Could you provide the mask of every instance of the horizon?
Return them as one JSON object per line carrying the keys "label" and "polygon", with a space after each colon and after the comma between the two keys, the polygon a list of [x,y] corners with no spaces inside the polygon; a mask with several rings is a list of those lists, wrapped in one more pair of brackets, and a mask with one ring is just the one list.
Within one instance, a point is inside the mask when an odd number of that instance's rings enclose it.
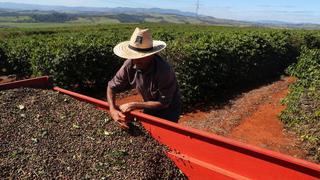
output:
{"label": "horizon", "polygon": [[[245,21],[272,21],[288,23],[305,23],[320,24],[320,7],[320,2],[313,0],[308,0],[301,2],[294,0],[290,2],[271,0],[260,0],[259,2],[252,0],[248,0],[245,2],[238,2],[235,0],[230,0],[227,2],[215,2],[207,0],[199,0],[199,8],[198,13],[199,15],[210,16],[217,18]],[[196,13],[196,0],[183,0],[167,1],[141,0],[138,2],[129,0],[125,1],[119,0],[113,0],[109,1],[103,0],[94,0],[90,1],[78,0],[50,0],[40,2],[36,0],[0,0],[0,2],[34,5],[54,6],[77,7],[110,8],[122,7],[135,8],[151,8],[172,9],[187,12]]]}

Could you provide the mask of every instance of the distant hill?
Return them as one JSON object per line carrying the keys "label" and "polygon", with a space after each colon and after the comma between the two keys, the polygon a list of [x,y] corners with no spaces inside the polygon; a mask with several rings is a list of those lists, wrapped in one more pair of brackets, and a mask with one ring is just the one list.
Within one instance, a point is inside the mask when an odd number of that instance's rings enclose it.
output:
{"label": "distant hill", "polygon": [[204,15],[197,16],[197,14],[190,12],[185,12],[173,9],[149,8],[135,8],[119,7],[115,8],[101,7],[76,7],[56,6],[52,6],[28,4],[4,2],[0,2],[0,22],[30,23],[45,22],[65,23],[69,22],[76,23],[134,23],[147,22],[170,23],[185,23],[196,24],[219,25],[244,26],[276,27],[287,28],[297,28],[316,29],[320,29],[320,24],[297,24],[278,21],[260,21],[254,22],[215,18],[210,16],[202,16]]}
{"label": "distant hill", "polygon": [[78,7],[56,6],[39,5],[31,4],[13,3],[7,2],[0,2],[0,8],[2,9],[19,10],[31,10],[48,11],[69,12],[93,13],[95,12],[102,13],[100,12],[109,13],[130,13],[128,14],[137,13],[151,13],[168,14],[172,14],[186,16],[191,16],[195,17],[196,15],[195,13],[179,11],[179,10],[172,9],[150,8],[137,8],[119,7],[115,8],[101,7],[102,8],[94,7]]}

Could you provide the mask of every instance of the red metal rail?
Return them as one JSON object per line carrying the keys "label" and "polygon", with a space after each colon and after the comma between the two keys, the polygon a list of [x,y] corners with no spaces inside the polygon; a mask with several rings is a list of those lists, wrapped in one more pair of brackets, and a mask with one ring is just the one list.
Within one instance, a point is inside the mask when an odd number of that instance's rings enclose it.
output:
{"label": "red metal rail", "polygon": [[[144,114],[138,111],[134,111],[130,114],[139,120],[155,139],[168,146],[171,150],[167,154],[186,175],[191,179],[282,179],[320,179],[320,166],[316,164],[312,163],[289,156],[279,153],[249,145],[232,140],[227,138],[186,127],[152,116]],[[107,110],[109,105],[106,102],[57,87],[52,89],[74,97],[80,100],[90,103]],[[42,81],[34,79],[32,85],[44,83]],[[18,85],[14,85],[10,87],[18,87]]]}
{"label": "red metal rail", "polygon": [[23,87],[40,88],[50,88],[51,86],[51,81],[49,77],[48,76],[44,76],[42,77],[32,78],[28,79],[11,82],[5,83],[0,84],[0,90],[12,89],[14,88]]}

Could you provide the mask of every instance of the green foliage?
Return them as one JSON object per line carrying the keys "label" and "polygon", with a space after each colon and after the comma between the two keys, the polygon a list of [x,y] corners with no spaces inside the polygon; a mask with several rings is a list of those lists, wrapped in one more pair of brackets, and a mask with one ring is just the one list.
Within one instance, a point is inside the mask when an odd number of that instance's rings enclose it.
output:
{"label": "green foliage", "polygon": [[309,34],[306,34],[303,38],[304,44],[306,47],[311,49],[316,48],[320,48],[320,35],[319,33],[315,34],[317,33],[313,33]]}
{"label": "green foliage", "polygon": [[320,143],[320,131],[319,133],[320,125],[320,66],[320,49],[309,49],[303,46],[302,53],[297,63],[293,65],[288,68],[288,73],[298,78],[297,82],[290,87],[290,93],[284,101],[287,107],[280,115],[281,119],[291,128],[297,131],[300,135],[302,140],[305,141],[306,145],[305,147],[309,150],[309,153],[314,161],[320,162],[320,153],[319,149]]}
{"label": "green foliage", "polygon": [[7,74],[7,69],[9,65],[7,61],[6,55],[4,51],[5,51],[5,48],[3,42],[0,42],[0,75],[5,74]]}
{"label": "green foliage", "polygon": [[[68,21],[75,20],[77,16],[78,15],[64,13],[52,12],[54,13],[44,14],[33,14],[30,16],[32,19],[28,21],[33,22],[57,22],[62,23]],[[26,19],[25,22],[28,22]]]}
{"label": "green foliage", "polygon": [[2,45],[4,53],[6,68],[7,73],[13,73],[17,75],[18,77],[29,76],[32,74],[31,69],[30,60],[29,62],[30,57],[30,53],[32,49],[38,45],[38,43],[37,39],[30,38],[26,39],[22,39],[17,38],[13,39],[10,39],[3,43]]}
{"label": "green foliage", "polygon": [[33,75],[52,75],[57,85],[68,88],[100,88],[105,87],[108,81],[115,73],[120,66],[122,62],[113,54],[112,50],[117,41],[112,34],[102,36],[101,34],[97,33],[88,34],[81,33],[77,34],[69,34],[55,37],[42,42],[40,46],[34,48],[32,52],[31,61]]}
{"label": "green foliage", "polygon": [[[304,37],[310,32],[283,30],[223,27],[160,24],[139,24],[140,28],[147,27],[151,29],[155,40],[164,40],[168,45],[166,50],[161,53],[175,67],[182,95],[183,102],[187,105],[209,99],[223,90],[237,86],[243,86],[280,75],[287,66],[296,61],[301,45],[306,43]],[[57,85],[69,88],[98,88],[106,86],[107,81],[114,75],[123,61],[114,55],[112,49],[118,42],[129,39],[134,27],[139,26],[134,24],[99,26],[86,26],[67,28],[45,29],[26,29],[22,31],[18,29],[7,32],[2,44],[1,44],[3,64],[10,72],[24,76],[52,75]],[[312,31],[312,35],[317,34]]]}
{"label": "green foliage", "polygon": [[227,88],[232,88],[236,86],[242,86],[257,82],[263,81],[269,78],[281,75],[286,67],[296,61],[299,47],[291,46],[291,39],[293,35],[289,33],[280,31],[268,32],[263,33],[247,31],[248,32],[238,32],[192,33],[171,42],[164,54],[174,66],[178,77],[180,89],[182,92],[183,102],[186,104],[191,104],[195,102],[200,102],[211,98],[222,91]]}
{"label": "green foliage", "polygon": [[300,79],[299,80],[300,84],[304,87],[309,88],[307,87],[315,86],[320,83],[320,53],[319,49],[313,49],[311,50],[304,47],[302,49],[302,54],[299,59],[298,63],[288,68],[288,72],[293,76],[295,76]]}

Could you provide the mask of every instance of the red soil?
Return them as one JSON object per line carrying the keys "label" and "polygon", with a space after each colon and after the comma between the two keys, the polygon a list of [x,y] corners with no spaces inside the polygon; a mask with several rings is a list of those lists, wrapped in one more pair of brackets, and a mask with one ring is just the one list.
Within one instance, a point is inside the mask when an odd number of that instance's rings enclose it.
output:
{"label": "red soil", "polygon": [[121,98],[117,98],[116,100],[116,104],[119,105],[130,102],[142,102],[143,100],[141,96],[135,91],[134,91],[130,93],[130,96],[125,96]]}
{"label": "red soil", "polygon": [[[268,100],[258,106],[257,110],[247,117],[241,120],[241,124],[233,129],[227,136],[228,137],[250,144],[258,146],[276,151],[298,157],[302,158],[305,153],[300,150],[298,146],[298,142],[294,135],[294,134],[284,131],[284,127],[283,123],[279,120],[278,116],[285,108],[285,106],[281,105],[279,101],[288,95],[288,89],[284,89],[279,92],[274,94],[270,94]],[[291,82],[294,80],[290,78],[289,81]]]}
{"label": "red soil", "polygon": [[203,120],[208,118],[208,114],[210,113],[200,110],[194,110],[193,112],[187,113],[180,116],[179,123],[180,123],[191,120]]}
{"label": "red soil", "polygon": [[301,150],[298,138],[291,132],[286,132],[284,129],[284,125],[278,117],[281,111],[286,107],[280,104],[280,100],[284,98],[288,93],[288,86],[296,80],[291,77],[287,77],[273,83],[245,93],[231,102],[227,106],[216,108],[206,112],[198,110],[192,113],[187,113],[180,118],[179,123],[192,127],[224,136],[246,143],[286,154],[300,158],[304,158],[306,153]]}

